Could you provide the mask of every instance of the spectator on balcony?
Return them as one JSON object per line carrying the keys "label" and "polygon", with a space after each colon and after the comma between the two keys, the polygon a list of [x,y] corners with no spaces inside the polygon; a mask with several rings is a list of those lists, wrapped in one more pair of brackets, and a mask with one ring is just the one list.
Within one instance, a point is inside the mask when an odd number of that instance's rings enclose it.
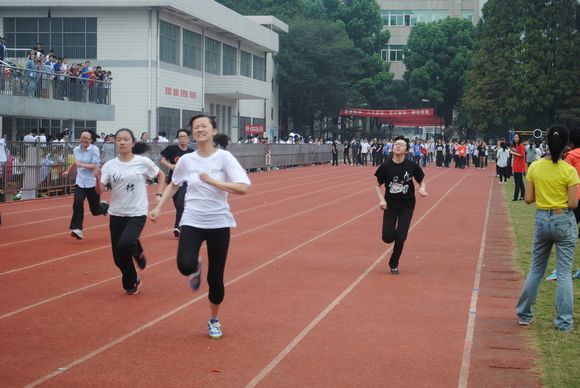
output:
{"label": "spectator on balcony", "polygon": [[46,133],[45,129],[40,129],[39,133],[38,140],[40,143],[46,143],[47,141]]}
{"label": "spectator on balcony", "polygon": [[166,138],[167,134],[165,131],[160,131],[158,135],[158,139],[157,142],[160,143],[169,143],[169,140]]}
{"label": "spectator on balcony", "polygon": [[35,53],[38,59],[39,57],[40,59],[41,54],[44,55],[45,53],[43,49],[43,45],[41,42],[37,42],[36,46],[34,47]]}
{"label": "spectator on balcony", "polygon": [[5,56],[6,46],[5,38],[4,37],[0,37],[0,60],[4,60]]}
{"label": "spectator on balcony", "polygon": [[28,143],[32,143],[36,142],[37,138],[37,130],[32,128],[28,134],[24,136],[23,141],[23,142]]}

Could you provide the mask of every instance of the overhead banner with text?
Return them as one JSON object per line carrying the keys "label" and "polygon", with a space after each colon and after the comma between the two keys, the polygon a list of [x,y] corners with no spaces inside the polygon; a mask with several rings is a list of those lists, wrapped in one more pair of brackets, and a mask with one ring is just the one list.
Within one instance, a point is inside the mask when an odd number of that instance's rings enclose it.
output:
{"label": "overhead banner with text", "polygon": [[340,111],[340,116],[372,117],[379,118],[407,117],[409,118],[414,117],[434,117],[434,108],[422,108],[420,109],[389,110],[381,110],[359,109],[344,109]]}

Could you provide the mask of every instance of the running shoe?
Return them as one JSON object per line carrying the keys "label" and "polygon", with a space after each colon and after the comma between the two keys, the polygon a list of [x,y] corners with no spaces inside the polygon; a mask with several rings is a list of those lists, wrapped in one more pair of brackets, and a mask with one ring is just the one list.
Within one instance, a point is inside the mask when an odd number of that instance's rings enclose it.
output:
{"label": "running shoe", "polygon": [[109,205],[106,201],[102,201],[100,202],[102,210],[102,215],[105,216],[107,215],[109,207]]}
{"label": "running shoe", "polygon": [[390,271],[392,275],[399,275],[400,273],[399,269],[397,268],[391,268]]}
{"label": "running shoe", "polygon": [[146,258],[143,252],[141,252],[139,256],[135,256],[133,257],[137,264],[140,269],[143,270],[145,269],[147,262]]}
{"label": "running shoe", "polygon": [[573,277],[579,279],[580,279],[580,269],[579,267]]}
{"label": "running shoe", "polygon": [[532,318],[519,318],[518,323],[521,326],[528,326],[535,320]]}
{"label": "running shoe", "polygon": [[175,228],[174,227],[173,232],[174,237],[178,238],[180,235],[180,228]]}
{"label": "running shoe", "polygon": [[557,273],[555,269],[550,275],[546,277],[546,280],[551,281],[557,281]]}
{"label": "running shoe", "polygon": [[215,339],[220,339],[222,336],[222,332],[220,322],[218,318],[210,318],[208,322],[208,329],[210,338]]}
{"label": "running shoe", "polygon": [[80,229],[73,229],[71,232],[71,236],[79,240],[82,240],[83,238],[83,231]]}
{"label": "running shoe", "polygon": [[126,293],[129,295],[134,295],[138,294],[138,290],[140,286],[142,283],[140,278],[138,276],[135,284],[134,287],[126,290]]}
{"label": "running shoe", "polygon": [[198,255],[198,262],[197,271],[190,275],[189,276],[189,282],[190,286],[193,291],[197,291],[199,289],[201,282],[202,261],[202,257]]}

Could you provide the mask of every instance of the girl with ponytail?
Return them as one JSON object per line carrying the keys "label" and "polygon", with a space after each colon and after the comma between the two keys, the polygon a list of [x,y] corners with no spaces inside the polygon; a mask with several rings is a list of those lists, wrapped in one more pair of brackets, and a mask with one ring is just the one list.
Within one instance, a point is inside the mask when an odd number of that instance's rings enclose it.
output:
{"label": "girl with ponytail", "polygon": [[516,309],[520,325],[527,326],[534,320],[532,306],[536,300],[539,285],[545,275],[552,245],[556,244],[556,262],[557,280],[556,307],[557,315],[554,321],[555,327],[562,332],[567,332],[573,329],[573,293],[571,272],[578,233],[573,209],[578,206],[577,187],[579,180],[576,169],[561,159],[569,140],[568,130],[562,126],[553,126],[548,132],[547,138],[550,154],[531,164],[527,176],[525,199],[527,205],[535,202],[537,207],[531,265]]}
{"label": "girl with ponytail", "polygon": [[125,127],[116,132],[115,139],[117,151],[117,157],[105,163],[100,171],[99,184],[96,191],[102,192],[108,183],[112,186],[111,201],[108,211],[110,218],[110,231],[111,243],[114,261],[122,274],[122,286],[128,295],[137,295],[141,280],[137,274],[133,259],[141,270],[145,269],[146,259],[140,242],[139,237],[145,225],[148,209],[147,187],[146,183],[147,179],[158,178],[160,183],[156,197],[158,201],[165,186],[165,175],[155,164],[151,159],[140,155],[150,150],[148,144],[143,142],[136,142],[133,132]]}

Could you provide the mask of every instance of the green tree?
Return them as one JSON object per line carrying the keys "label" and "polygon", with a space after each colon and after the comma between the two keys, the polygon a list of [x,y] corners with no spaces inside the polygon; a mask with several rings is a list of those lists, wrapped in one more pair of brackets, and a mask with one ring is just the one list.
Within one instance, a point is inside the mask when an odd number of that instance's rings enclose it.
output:
{"label": "green tree", "polygon": [[305,1],[303,0],[216,0],[221,4],[243,15],[272,15],[286,22],[298,17],[302,17],[304,12],[303,8]]}
{"label": "green tree", "polygon": [[279,67],[278,79],[280,86],[282,109],[292,119],[295,129],[308,128],[312,133],[315,120],[336,119],[339,111],[352,96],[351,86],[353,81],[359,74],[359,66],[354,45],[347,35],[343,24],[339,22],[302,20],[294,22],[289,34],[281,39],[281,45],[280,52],[276,57]]}
{"label": "green tree", "polygon": [[411,94],[418,98],[428,99],[435,104],[438,114],[444,118],[446,126],[451,123],[454,109],[464,94],[467,70],[470,62],[474,44],[474,33],[472,23],[466,19],[452,18],[447,18],[440,21],[426,24],[418,23],[411,31],[404,53],[404,64],[408,67],[404,77],[409,84]]}

